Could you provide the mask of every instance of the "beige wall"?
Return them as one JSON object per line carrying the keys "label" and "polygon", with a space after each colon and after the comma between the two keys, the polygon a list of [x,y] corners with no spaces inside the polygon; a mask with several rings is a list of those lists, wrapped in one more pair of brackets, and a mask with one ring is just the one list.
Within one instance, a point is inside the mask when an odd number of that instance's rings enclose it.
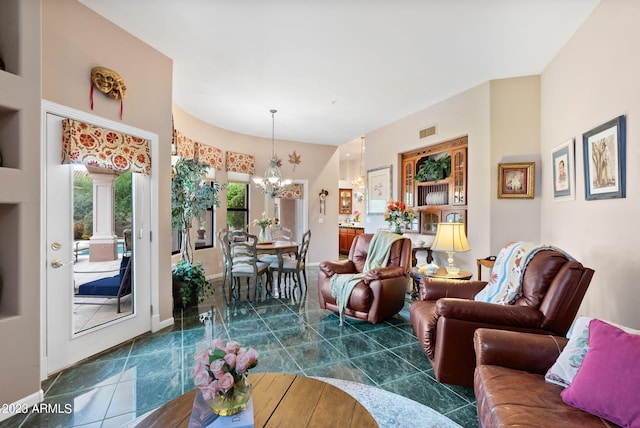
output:
{"label": "beige wall", "polygon": [[89,108],[90,70],[95,66],[104,66],[117,72],[126,80],[127,89],[122,123],[158,134],[160,146],[159,155],[151,161],[160,166],[158,179],[159,197],[158,223],[161,230],[154,234],[154,246],[159,255],[158,290],[160,298],[160,322],[172,317],[170,265],[170,234],[162,231],[170,225],[170,160],[172,81],[172,61],[166,57],[84,6],[76,0],[42,1],[42,98],[50,101],[116,121],[120,121],[119,112],[120,104],[98,91],[94,91],[94,111]]}
{"label": "beige wall", "polygon": [[[541,152],[543,165],[542,186],[542,238],[565,249],[596,272],[579,313],[615,321],[636,328],[640,328],[640,312],[637,307],[640,297],[638,252],[640,237],[633,222],[640,217],[640,121],[640,58],[637,54],[640,31],[637,21],[640,16],[640,2],[629,0],[603,0],[590,17],[544,71],[541,78]],[[627,115],[626,179],[627,194],[625,199],[585,201],[582,134],[620,115]],[[554,202],[552,194],[551,161],[551,150],[571,137],[576,139],[576,197],[574,201]]]}
{"label": "beige wall", "polygon": [[[309,198],[308,225],[312,233],[311,243],[308,256],[309,263],[337,258],[337,194],[338,172],[338,152],[337,147],[281,140],[275,139],[275,154],[283,160],[281,171],[285,178],[308,180]],[[271,139],[251,136],[230,131],[210,125],[190,115],[178,106],[173,105],[175,128],[194,140],[217,147],[225,151],[234,151],[254,155],[256,159],[256,173],[261,176],[268,166],[268,162],[271,156]],[[218,247],[202,249],[195,252],[195,259],[203,262],[208,276],[221,273],[221,256]],[[272,206],[265,207],[265,195],[252,188],[250,192],[250,220],[259,218],[264,210],[269,214]],[[226,191],[220,193],[220,208],[216,212],[216,229],[220,229],[226,222]],[[327,215],[320,216],[318,195],[322,188],[327,189],[330,194],[327,200]],[[288,162],[289,156],[295,150],[302,162],[293,169],[293,165]],[[221,183],[226,183],[226,173],[217,171],[216,180]],[[265,128],[269,130],[271,119],[267,109],[265,112]],[[257,228],[249,229],[257,234]],[[276,116],[276,136],[277,138],[277,114]],[[324,223],[318,223],[321,216]]]}
{"label": "beige wall", "polygon": [[[468,153],[468,235],[471,251],[456,255],[456,264],[466,271],[476,272],[475,263],[476,259],[492,254],[490,219],[491,198],[495,195],[495,185],[492,180],[490,161],[492,155],[490,145],[490,84],[485,83],[368,134],[366,141],[365,162],[367,170],[391,164],[393,173],[393,198],[397,199],[400,193],[398,160],[396,154],[446,141],[464,135],[469,136]],[[379,228],[388,228],[381,215],[365,217],[365,230],[371,233]],[[419,139],[418,130],[437,123],[437,134],[423,139]],[[446,263],[444,256],[435,253],[436,263],[440,264]]]}
{"label": "beige wall", "polygon": [[[540,177],[544,172],[541,167],[540,156],[540,76],[530,76],[490,81],[491,92],[490,117],[491,131],[490,148],[491,156],[490,181],[495,187],[490,195],[491,203],[491,254],[496,254],[506,243],[514,241],[523,241],[540,242],[540,215],[541,196],[544,192],[540,185]],[[497,199],[497,164],[510,162],[535,162],[534,199]]]}

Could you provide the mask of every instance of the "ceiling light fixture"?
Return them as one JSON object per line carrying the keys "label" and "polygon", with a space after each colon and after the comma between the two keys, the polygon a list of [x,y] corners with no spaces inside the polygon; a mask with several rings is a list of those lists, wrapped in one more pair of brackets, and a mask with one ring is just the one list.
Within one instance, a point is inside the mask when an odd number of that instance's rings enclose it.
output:
{"label": "ceiling light fixture", "polygon": [[364,140],[365,136],[361,136],[361,144],[360,157],[359,176],[356,177],[352,179],[352,185],[357,188],[364,188],[365,186],[365,178],[363,174],[363,162]]}
{"label": "ceiling light fixture", "polygon": [[275,114],[278,110],[272,109],[270,110],[272,117],[272,155],[269,162],[269,166],[265,172],[264,177],[254,177],[253,180],[257,188],[262,192],[274,198],[281,196],[286,190],[291,181],[290,179],[282,179],[280,170],[278,166],[278,161],[275,155]]}

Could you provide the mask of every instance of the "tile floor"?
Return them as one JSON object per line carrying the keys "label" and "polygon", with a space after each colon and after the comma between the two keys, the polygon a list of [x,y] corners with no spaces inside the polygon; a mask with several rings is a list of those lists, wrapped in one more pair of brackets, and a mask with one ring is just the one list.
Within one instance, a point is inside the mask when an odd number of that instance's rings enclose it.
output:
{"label": "tile floor", "polygon": [[[260,361],[254,372],[284,372],[344,379],[375,386],[409,398],[432,408],[465,427],[478,427],[475,400],[472,388],[441,384],[433,379],[430,364],[420,348],[409,321],[409,300],[401,313],[386,322],[376,325],[348,319],[341,328],[337,316],[319,308],[317,293],[317,267],[308,267],[309,293],[297,289],[278,299],[259,293],[260,297],[247,302],[244,287],[240,297],[227,304],[227,291],[221,289],[221,280],[214,280],[215,294],[208,304],[175,313],[175,326],[153,334],[147,334],[90,360],[54,375],[42,383],[46,404],[59,404],[60,412],[18,415],[0,423],[0,427],[119,427],[193,388],[190,372],[193,352],[212,337],[230,338],[260,351]],[[200,322],[198,312],[212,314],[212,322]],[[394,403],[380,403],[386,406]]]}

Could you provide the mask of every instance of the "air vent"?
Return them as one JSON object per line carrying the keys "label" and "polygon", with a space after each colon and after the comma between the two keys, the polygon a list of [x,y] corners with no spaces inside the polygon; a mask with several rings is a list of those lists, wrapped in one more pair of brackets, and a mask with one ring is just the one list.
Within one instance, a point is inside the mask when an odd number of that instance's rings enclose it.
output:
{"label": "air vent", "polygon": [[436,134],[436,125],[434,125],[427,128],[423,129],[419,131],[419,138],[422,139]]}

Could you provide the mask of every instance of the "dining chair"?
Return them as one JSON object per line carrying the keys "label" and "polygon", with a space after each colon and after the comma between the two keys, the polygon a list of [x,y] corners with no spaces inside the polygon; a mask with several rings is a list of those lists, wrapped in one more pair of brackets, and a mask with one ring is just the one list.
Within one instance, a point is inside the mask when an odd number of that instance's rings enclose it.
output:
{"label": "dining chair", "polygon": [[231,279],[230,290],[230,295],[233,295],[233,290],[237,284],[238,297],[240,297],[241,278],[247,278],[247,299],[250,299],[250,291],[251,279],[253,279],[255,290],[254,296],[257,298],[258,288],[258,282],[263,286],[262,275],[266,276],[267,280],[266,284],[270,284],[271,275],[269,269],[269,264],[258,260],[256,248],[258,240],[257,236],[243,231],[233,231],[226,234],[229,243],[228,252]]}
{"label": "dining chair", "polygon": [[280,275],[285,275],[285,280],[289,275],[292,276],[295,274],[294,283],[294,289],[297,284],[301,284],[301,272],[304,279],[305,287],[306,289],[308,285],[306,274],[306,259],[310,243],[311,231],[307,230],[303,235],[302,242],[294,258],[283,258],[282,266],[280,269],[278,259],[269,265],[269,270],[273,273],[274,271],[278,272],[278,283],[280,283]]}
{"label": "dining chair", "polygon": [[[292,237],[292,232],[290,228],[284,227],[280,225],[272,225],[272,235],[273,241],[291,241]],[[263,254],[259,256],[259,260],[270,264],[278,261],[278,256],[275,254]],[[296,254],[293,253],[291,254],[284,254],[283,257],[286,258],[290,258]]]}
{"label": "dining chair", "polygon": [[221,228],[217,233],[218,244],[220,248],[222,256],[223,278],[223,282],[222,286],[223,290],[226,286],[227,277],[230,277],[230,267],[231,267],[229,255],[229,242],[227,236],[229,232],[228,228]]}

